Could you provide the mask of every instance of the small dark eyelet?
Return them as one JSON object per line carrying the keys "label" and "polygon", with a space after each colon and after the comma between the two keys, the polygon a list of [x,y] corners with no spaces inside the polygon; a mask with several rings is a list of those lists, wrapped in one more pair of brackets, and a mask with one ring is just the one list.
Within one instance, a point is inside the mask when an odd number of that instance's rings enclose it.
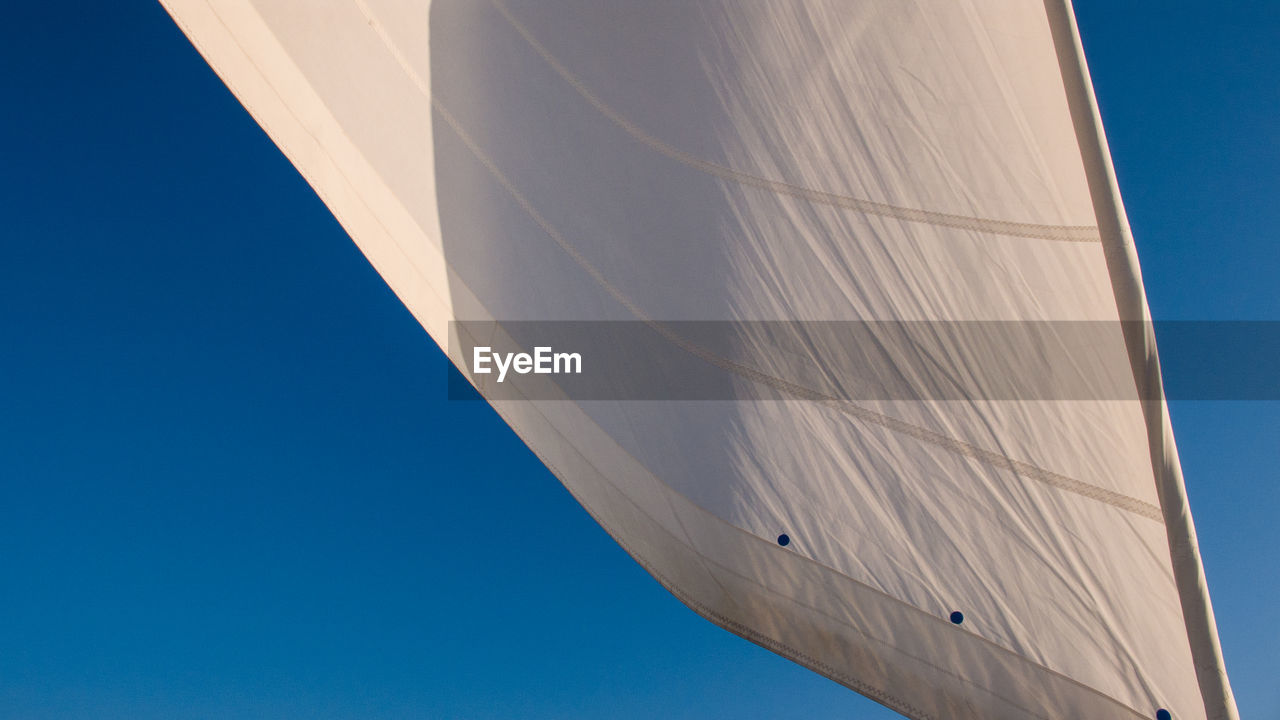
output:
{"label": "small dark eyelet", "polygon": [[1156,711],[1156,720],[1172,720],[1172,714],[1167,710],[1162,708]]}
{"label": "small dark eyelet", "polygon": [[953,624],[960,625],[964,620],[964,616],[962,612],[958,611],[953,611],[950,615],[950,620]]}
{"label": "small dark eyelet", "polygon": [[781,546],[785,547],[790,544],[791,540],[787,534],[780,534],[777,539],[777,543]]}

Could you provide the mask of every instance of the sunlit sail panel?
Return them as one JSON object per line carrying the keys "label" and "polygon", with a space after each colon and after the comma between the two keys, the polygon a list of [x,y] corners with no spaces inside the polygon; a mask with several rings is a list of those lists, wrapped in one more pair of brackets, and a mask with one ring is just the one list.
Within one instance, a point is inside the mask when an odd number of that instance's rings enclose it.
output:
{"label": "sunlit sail panel", "polygon": [[[1018,0],[951,1],[827,0],[631,2],[622,0],[163,0],[178,24],[313,187],[432,337],[449,350],[451,322],[590,320],[632,321],[660,329],[670,321],[1114,321],[1145,318],[1137,270],[1106,162],[1075,41],[1069,7]],[[810,380],[842,376],[844,350],[749,337],[738,351],[754,374],[774,382],[783,400],[494,400],[493,387],[477,382],[497,410],[597,520],[666,587],[705,617],[914,718],[1231,717],[1230,699],[1210,697],[1220,666],[1205,595],[1188,517],[1169,507],[1185,505],[1163,404],[1127,399],[840,399],[813,391]],[[1117,326],[1095,349],[1128,370],[1140,341]],[[977,367],[1000,352],[975,336],[949,360]],[[1051,359],[1065,374],[1080,358]]]}

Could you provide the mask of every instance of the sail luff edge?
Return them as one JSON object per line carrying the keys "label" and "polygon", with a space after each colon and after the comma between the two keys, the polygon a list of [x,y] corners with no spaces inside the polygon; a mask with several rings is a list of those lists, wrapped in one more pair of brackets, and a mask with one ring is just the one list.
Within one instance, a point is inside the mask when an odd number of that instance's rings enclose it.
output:
{"label": "sail luff edge", "polygon": [[1156,399],[1142,401],[1151,461],[1164,518],[1172,565],[1197,678],[1208,720],[1240,720],[1227,675],[1217,629],[1164,393],[1156,341],[1136,250],[1120,193],[1071,0],[1045,0],[1045,5],[1098,226],[1139,397]]}

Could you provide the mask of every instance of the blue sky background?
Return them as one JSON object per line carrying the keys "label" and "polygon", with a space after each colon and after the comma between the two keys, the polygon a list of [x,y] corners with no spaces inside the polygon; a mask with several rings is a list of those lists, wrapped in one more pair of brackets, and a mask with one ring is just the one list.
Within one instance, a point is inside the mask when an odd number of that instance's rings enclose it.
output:
{"label": "blue sky background", "polygon": [[[9,3],[0,32],[0,521],[0,718],[891,718],[893,713],[697,618],[629,559],[483,403],[445,401],[445,361],[307,186],[154,2]],[[1280,242],[1280,2],[1211,3],[1080,0],[1077,11],[1157,319],[1280,319]],[[1280,402],[1178,402],[1172,411],[1230,670],[1244,718],[1280,718],[1280,481]]]}

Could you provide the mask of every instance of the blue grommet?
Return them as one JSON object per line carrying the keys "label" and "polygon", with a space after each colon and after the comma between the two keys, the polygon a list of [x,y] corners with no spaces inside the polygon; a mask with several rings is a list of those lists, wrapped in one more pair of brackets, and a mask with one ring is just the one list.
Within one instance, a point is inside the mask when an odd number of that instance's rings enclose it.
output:
{"label": "blue grommet", "polygon": [[953,624],[960,625],[964,620],[964,616],[962,612],[958,611],[953,611],[950,615],[950,620]]}
{"label": "blue grommet", "polygon": [[1167,710],[1162,708],[1156,711],[1156,720],[1172,720],[1172,714]]}
{"label": "blue grommet", "polygon": [[790,537],[786,534],[780,534],[777,539],[777,542],[779,545],[784,547],[790,544]]}

